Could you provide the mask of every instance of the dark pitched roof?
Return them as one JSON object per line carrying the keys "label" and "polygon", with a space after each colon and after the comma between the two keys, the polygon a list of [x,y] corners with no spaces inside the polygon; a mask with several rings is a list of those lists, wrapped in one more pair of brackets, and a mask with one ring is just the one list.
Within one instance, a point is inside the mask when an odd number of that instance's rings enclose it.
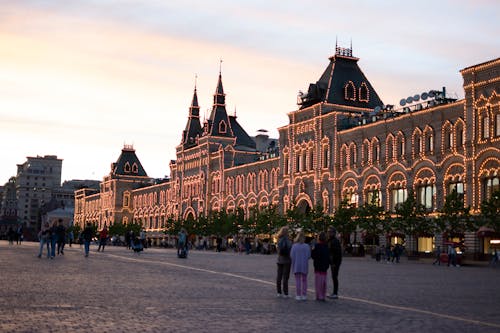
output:
{"label": "dark pitched roof", "polygon": [[189,109],[189,114],[188,119],[185,130],[183,132],[182,143],[186,149],[187,148],[196,145],[196,137],[202,135],[202,129],[201,124],[199,118],[199,108],[196,88],[195,87],[191,105]]}
{"label": "dark pitched roof", "polygon": [[112,173],[116,175],[133,176],[141,176],[148,177],[134,150],[132,146],[125,145],[116,163],[112,163]]}
{"label": "dark pitched roof", "polygon": [[208,120],[209,129],[208,134],[213,136],[234,137],[234,134],[231,128],[231,125],[226,111],[225,100],[225,95],[223,89],[222,83],[221,74],[219,74],[218,82],[215,94],[214,95],[214,102],[212,110],[210,116]]}
{"label": "dark pitched roof", "polygon": [[330,62],[320,78],[315,84],[311,83],[307,93],[302,98],[301,108],[308,107],[317,103],[324,102],[334,104],[373,109],[377,106],[382,106],[383,104],[375,90],[359,67],[357,63],[359,59],[352,56],[352,51],[346,55],[337,53],[333,56],[329,58]]}
{"label": "dark pitched roof", "polygon": [[229,116],[230,123],[234,134],[236,137],[236,141],[235,145],[238,146],[243,146],[255,149],[256,148],[256,144],[255,142],[247,133],[236,120],[236,116]]}

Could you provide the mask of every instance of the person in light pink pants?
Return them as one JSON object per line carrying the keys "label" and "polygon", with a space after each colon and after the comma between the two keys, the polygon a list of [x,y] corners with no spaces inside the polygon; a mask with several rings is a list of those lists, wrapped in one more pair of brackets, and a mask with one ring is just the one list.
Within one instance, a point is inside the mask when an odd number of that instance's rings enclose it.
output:
{"label": "person in light pink pants", "polygon": [[292,247],[290,254],[291,259],[292,263],[292,270],[295,276],[296,284],[296,300],[302,301],[307,299],[307,285],[308,263],[309,259],[311,256],[311,250],[308,244],[304,244],[305,238],[303,231],[300,231],[295,238],[295,242]]}

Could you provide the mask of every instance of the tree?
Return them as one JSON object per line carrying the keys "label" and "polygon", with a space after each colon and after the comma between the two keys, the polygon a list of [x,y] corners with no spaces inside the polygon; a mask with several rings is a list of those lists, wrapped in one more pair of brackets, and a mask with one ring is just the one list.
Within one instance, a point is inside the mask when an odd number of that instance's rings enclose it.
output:
{"label": "tree", "polygon": [[354,205],[348,203],[347,199],[342,200],[337,208],[333,217],[330,222],[343,237],[340,237],[343,239],[346,235],[350,235],[352,233],[356,231],[358,221],[354,218],[356,214],[356,209]]}
{"label": "tree", "polygon": [[437,220],[437,228],[438,230],[447,234],[448,238],[457,237],[462,237],[465,232],[470,231],[475,231],[477,228],[474,219],[471,218],[470,211],[470,207],[465,207],[462,196],[459,195],[455,189],[445,198],[445,203],[441,211],[441,214]]}
{"label": "tree", "polygon": [[401,204],[396,206],[395,212],[396,216],[393,220],[395,228],[409,236],[410,253],[418,250],[414,246],[417,242],[413,242],[419,234],[425,234],[432,233],[432,226],[427,218],[425,218],[425,210],[424,206],[418,203],[414,194],[411,190],[406,200]]}
{"label": "tree", "polygon": [[482,202],[481,207],[481,215],[485,222],[485,226],[492,228],[496,232],[500,232],[500,190],[493,192],[489,199]]}
{"label": "tree", "polygon": [[[385,218],[385,212],[383,208],[378,205],[378,201],[375,195],[370,202],[365,204],[357,209],[356,212],[357,217],[359,226],[366,231],[367,234],[375,237],[381,234],[390,230],[390,226],[383,223]],[[375,239],[373,238],[373,245],[375,245]]]}

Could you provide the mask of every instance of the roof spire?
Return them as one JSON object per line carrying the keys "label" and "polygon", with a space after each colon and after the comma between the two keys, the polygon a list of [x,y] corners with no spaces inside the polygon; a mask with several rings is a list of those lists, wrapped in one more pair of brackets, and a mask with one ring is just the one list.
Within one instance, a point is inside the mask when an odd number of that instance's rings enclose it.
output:
{"label": "roof spire", "polygon": [[219,63],[219,75],[221,75],[221,69],[223,60],[224,59],[220,58]]}

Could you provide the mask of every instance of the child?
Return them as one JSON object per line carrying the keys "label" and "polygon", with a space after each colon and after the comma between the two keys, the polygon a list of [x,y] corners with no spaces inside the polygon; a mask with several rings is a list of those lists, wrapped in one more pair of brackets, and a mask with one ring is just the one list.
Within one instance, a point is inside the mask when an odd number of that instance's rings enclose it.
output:
{"label": "child", "polygon": [[314,247],[312,251],[312,255],[314,267],[315,275],[315,282],[316,300],[321,301],[325,301],[327,282],[327,271],[330,265],[329,258],[329,252],[328,247],[326,243],[326,232],[321,232],[318,237],[318,241]]}
{"label": "child", "polygon": [[303,231],[299,231],[295,239],[295,243],[293,245],[291,250],[290,255],[292,262],[292,269],[295,276],[296,282],[296,300],[300,301],[302,300],[304,301],[308,298],[306,297],[307,291],[307,283],[308,265],[308,261],[311,255],[311,251],[309,245],[304,243],[305,237]]}

